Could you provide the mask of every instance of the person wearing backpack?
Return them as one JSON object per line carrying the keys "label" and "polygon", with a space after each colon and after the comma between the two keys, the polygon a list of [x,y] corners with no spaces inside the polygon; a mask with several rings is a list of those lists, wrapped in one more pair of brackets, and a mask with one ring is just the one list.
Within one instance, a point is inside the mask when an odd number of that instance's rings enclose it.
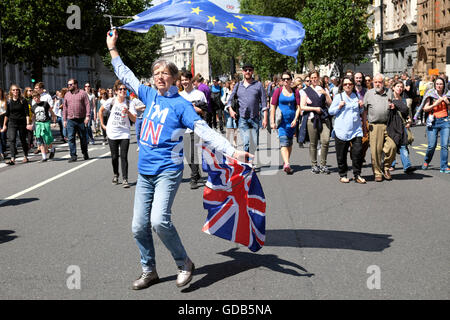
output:
{"label": "person wearing backpack", "polygon": [[[136,111],[133,104],[131,104],[127,96],[127,87],[119,80],[117,80],[114,85],[114,90],[116,97],[108,100],[99,110],[102,129],[106,131],[111,152],[113,172],[114,175],[112,181],[113,184],[119,184],[119,148],[120,150],[120,157],[122,173],[122,186],[125,188],[129,188],[128,177],[128,153],[130,141],[130,120],[135,123],[136,119]],[[110,115],[106,127],[104,123],[103,114],[104,110],[110,111]]]}

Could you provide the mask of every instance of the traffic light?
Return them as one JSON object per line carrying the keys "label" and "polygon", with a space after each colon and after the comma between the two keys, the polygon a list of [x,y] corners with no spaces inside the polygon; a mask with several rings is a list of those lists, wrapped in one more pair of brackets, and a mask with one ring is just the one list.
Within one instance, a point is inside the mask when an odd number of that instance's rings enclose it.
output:
{"label": "traffic light", "polygon": [[32,77],[31,81],[33,84],[37,81],[33,78]]}

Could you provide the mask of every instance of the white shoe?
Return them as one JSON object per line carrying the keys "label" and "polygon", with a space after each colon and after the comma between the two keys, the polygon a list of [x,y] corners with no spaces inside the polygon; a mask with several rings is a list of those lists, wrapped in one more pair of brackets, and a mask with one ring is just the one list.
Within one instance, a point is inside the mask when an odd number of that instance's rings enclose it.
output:
{"label": "white shoe", "polygon": [[185,264],[182,266],[178,267],[179,270],[176,282],[177,287],[182,287],[186,285],[191,281],[193,277],[193,273],[195,269],[195,266],[189,258],[186,258]]}

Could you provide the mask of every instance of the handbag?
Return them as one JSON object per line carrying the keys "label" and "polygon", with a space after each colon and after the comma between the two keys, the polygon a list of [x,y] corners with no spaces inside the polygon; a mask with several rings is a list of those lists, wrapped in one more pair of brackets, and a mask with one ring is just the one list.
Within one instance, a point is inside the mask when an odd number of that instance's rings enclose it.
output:
{"label": "handbag", "polygon": [[236,123],[239,119],[239,106],[238,95],[237,95],[239,87],[239,83],[238,81],[236,91],[234,96],[233,97],[233,101],[232,99],[231,106],[232,110],[236,113],[236,119],[235,117]]}
{"label": "handbag", "polygon": [[[414,136],[410,128],[406,128],[405,126],[405,128],[407,132],[407,141],[408,145],[411,145],[414,141]],[[400,111],[397,111],[401,119],[402,119],[403,125],[406,125],[407,122],[405,120],[402,115]]]}
{"label": "handbag", "polygon": [[410,128],[405,128],[407,129],[407,133],[408,145],[411,145],[414,141],[414,136]]}
{"label": "handbag", "polygon": [[282,120],[282,113],[280,108],[278,107],[277,106],[275,116],[275,120],[276,128],[279,128],[281,124]]}

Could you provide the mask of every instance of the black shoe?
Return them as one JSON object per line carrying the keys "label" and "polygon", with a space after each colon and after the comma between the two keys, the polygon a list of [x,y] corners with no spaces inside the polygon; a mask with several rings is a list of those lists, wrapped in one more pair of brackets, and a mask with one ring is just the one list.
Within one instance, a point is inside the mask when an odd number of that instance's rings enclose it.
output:
{"label": "black shoe", "polygon": [[412,174],[418,169],[413,167],[412,167],[408,167],[404,172],[407,174]]}
{"label": "black shoe", "polygon": [[76,162],[77,161],[77,157],[71,157],[68,162],[71,163]]}
{"label": "black shoe", "polygon": [[49,159],[53,159],[55,154],[55,150],[56,149],[52,148],[49,156]]}
{"label": "black shoe", "polygon": [[198,181],[196,180],[191,180],[190,183],[190,189],[197,189],[199,188]]}
{"label": "black shoe", "polygon": [[39,162],[41,163],[46,162],[49,160],[46,158],[45,159],[41,159]]}
{"label": "black shoe", "polygon": [[88,154],[84,154],[84,156],[83,154],[84,160],[89,160],[90,159]]}

